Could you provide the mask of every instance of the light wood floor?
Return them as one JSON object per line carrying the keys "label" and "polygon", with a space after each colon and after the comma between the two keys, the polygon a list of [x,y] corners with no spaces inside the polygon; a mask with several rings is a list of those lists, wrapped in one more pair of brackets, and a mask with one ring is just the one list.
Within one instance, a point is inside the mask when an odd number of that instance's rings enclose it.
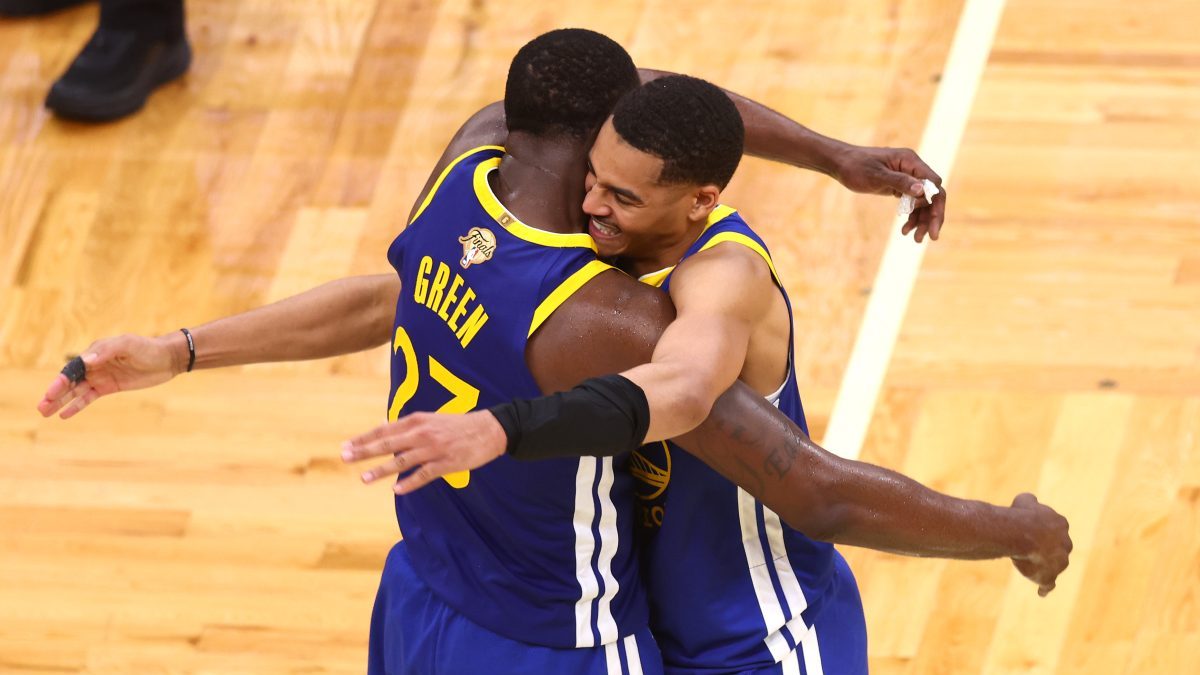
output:
{"label": "light wood floor", "polygon": [[[917,144],[963,3],[950,0],[748,1],[737,3],[613,0],[602,3],[446,1],[191,0],[187,11],[196,60],[187,78],[157,94],[143,113],[119,124],[91,128],[49,118],[40,100],[95,26],[92,5],[37,20],[0,22],[0,672],[362,672],[371,602],[384,555],[397,535],[386,487],[363,487],[336,458],[337,442],[378,422],[385,410],[386,357],[379,352],[322,362],[193,374],[153,391],[113,397],[70,422],[38,418],[33,406],[65,355],[117,332],[158,333],[248,308],[347,274],[387,271],[384,252],[444,142],[470,111],[501,96],[506,64],[521,43],[552,26],[579,25],[601,30],[626,45],[640,64],[699,75],[761,100],[822,132],[861,144]],[[945,235],[926,255],[863,454],[948,492],[1002,502],[1030,489],[1070,517],[1077,549],[1071,568],[1044,600],[1005,563],[941,562],[848,552],[865,596],[874,673],[1200,673],[1200,101],[1200,8],[1192,0],[1009,0],[958,156]],[[824,177],[748,160],[727,196],[767,237],[797,305],[797,363],[816,437],[826,423],[878,265],[894,202],[847,193]]]}

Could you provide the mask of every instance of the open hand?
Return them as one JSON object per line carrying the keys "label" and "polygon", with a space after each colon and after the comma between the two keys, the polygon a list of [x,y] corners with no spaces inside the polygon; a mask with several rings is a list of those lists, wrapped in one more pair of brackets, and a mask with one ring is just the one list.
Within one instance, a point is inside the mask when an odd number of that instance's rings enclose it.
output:
{"label": "open hand", "polygon": [[166,339],[127,334],[96,341],[84,351],[82,357],[86,370],[83,380],[73,384],[63,373],[58,374],[48,387],[36,408],[45,418],[61,410],[60,418],[68,419],[81,411],[98,398],[113,393],[150,387],[169,381],[179,371]]}
{"label": "open hand", "polygon": [[364,483],[371,483],[383,477],[408,472],[406,476],[393,485],[395,494],[407,494],[444,475],[455,487],[463,487],[467,482],[450,481],[453,474],[478,468],[504,454],[507,446],[507,435],[492,413],[485,410],[461,414],[413,413],[393,422],[378,427],[343,444],[341,458],[348,463],[378,457],[389,457],[388,461],[364,472],[361,477]]}

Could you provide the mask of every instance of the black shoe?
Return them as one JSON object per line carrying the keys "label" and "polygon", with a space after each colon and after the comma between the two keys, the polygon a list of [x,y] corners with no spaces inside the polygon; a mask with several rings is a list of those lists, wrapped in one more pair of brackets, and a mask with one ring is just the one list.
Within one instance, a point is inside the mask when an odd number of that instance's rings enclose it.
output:
{"label": "black shoe", "polygon": [[85,2],[87,0],[0,0],[0,15],[14,17],[33,16],[51,13]]}
{"label": "black shoe", "polygon": [[46,100],[46,106],[62,117],[83,121],[100,122],[115,120],[133,113],[142,107],[150,94],[158,87],[179,77],[187,71],[191,61],[191,51],[186,37],[170,42],[143,38],[136,30],[120,30],[100,27],[67,70],[52,86]]}

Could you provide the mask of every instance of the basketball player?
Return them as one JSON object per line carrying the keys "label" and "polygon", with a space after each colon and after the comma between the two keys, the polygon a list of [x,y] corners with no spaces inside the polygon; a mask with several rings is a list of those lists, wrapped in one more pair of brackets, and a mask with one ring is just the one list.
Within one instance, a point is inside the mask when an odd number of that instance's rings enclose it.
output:
{"label": "basketball player", "polygon": [[[560,218],[582,199],[585,155],[592,135],[620,92],[635,87],[637,79],[621,76],[632,65],[605,43],[580,48],[578,31],[537,42],[514,62],[507,153],[477,146],[496,129],[493,124],[469,124],[456,139],[435,173],[411,225],[388,252],[404,279],[402,297],[378,279],[349,280],[197,331],[198,356],[191,362],[183,334],[150,346],[127,337],[92,346],[87,357],[90,378],[67,394],[60,378],[41,406],[44,414],[79,411],[101,394],[160,382],[189,367],[333,355],[390,340],[394,354],[391,417],[415,409],[464,410],[525,392],[564,390],[593,373],[615,372],[650,359],[654,341],[673,315],[663,295],[597,263],[578,223]],[[542,473],[497,466],[439,482],[423,500],[397,504],[406,539],[389,557],[373,623],[373,671],[469,671],[602,672],[656,667],[654,647],[646,642],[644,605],[627,548],[632,522],[625,497],[633,491],[629,481],[617,476],[611,459],[546,463]],[[740,436],[733,420],[746,420],[792,449],[796,441],[784,418],[741,386],[725,397],[704,434],[746,483],[756,485],[771,505],[783,509],[795,484],[805,484],[778,462],[757,470],[770,455],[765,439]],[[556,59],[557,67],[543,86],[537,59]],[[567,487],[537,480],[566,473],[574,478]],[[554,90],[557,109],[533,89]],[[795,482],[761,488],[778,474]],[[465,227],[458,209],[482,223]],[[491,492],[496,498],[485,503],[470,492]],[[492,279],[486,284],[474,281],[483,271]],[[523,225],[521,216],[545,229]],[[452,588],[461,579],[470,591]],[[603,85],[615,77],[622,86]],[[586,97],[607,96],[600,104]]]}
{"label": "basketball player", "polygon": [[[733,174],[743,151],[742,119],[723,91],[701,80],[676,75],[653,81],[624,97],[602,129],[591,152],[585,211],[592,217],[589,231],[603,257],[621,256],[623,267],[646,282],[668,290],[679,314],[658,342],[652,361],[608,382],[600,397],[576,389],[564,395],[492,408],[505,432],[473,435],[516,455],[535,453],[542,442],[555,448],[595,446],[597,436],[620,448],[619,438],[643,431],[647,441],[663,440],[688,432],[703,420],[720,393],[740,378],[807,432],[792,361],[792,309],[764,243],[733,209],[718,204],[720,193]],[[668,673],[801,673],[853,673],[867,672],[865,623],[854,577],[836,549],[789,527],[769,508],[694,457],[668,444],[643,447],[634,456],[633,472],[651,481],[639,523],[651,530],[642,552],[651,606],[651,626],[661,648]],[[1037,579],[1044,595],[1065,566],[1070,545],[1063,520],[1025,494],[1013,505],[1061,530],[1038,555],[1053,559]],[[1030,565],[1018,547],[980,549],[980,539],[959,549],[938,551],[953,557],[1008,556],[1027,571]],[[385,445],[387,454],[406,448],[401,423],[357,444],[360,455]],[[424,441],[419,440],[392,461],[417,468]],[[471,429],[466,419],[488,420],[484,414],[444,418],[448,425]],[[605,419],[605,429],[574,413],[589,408],[588,415]],[[637,419],[649,412],[648,426],[635,430]],[[410,476],[408,490],[423,480]]]}

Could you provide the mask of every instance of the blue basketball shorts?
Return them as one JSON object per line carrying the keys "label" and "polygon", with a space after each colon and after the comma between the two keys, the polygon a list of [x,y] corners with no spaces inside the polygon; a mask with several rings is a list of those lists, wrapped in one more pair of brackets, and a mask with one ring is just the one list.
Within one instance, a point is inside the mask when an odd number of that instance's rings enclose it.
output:
{"label": "blue basketball shorts", "polygon": [[832,597],[827,598],[820,614],[808,631],[800,640],[795,650],[781,662],[769,668],[753,671],[753,675],[867,675],[868,671],[866,626],[862,603],[856,581],[848,565],[839,553],[834,553],[839,585]]}
{"label": "blue basketball shorts", "polygon": [[555,673],[590,675],[659,675],[663,672],[660,652],[647,627],[614,643],[598,647],[566,649],[529,644],[501,636],[474,623],[441,601],[420,579],[411,565],[405,542],[401,541],[389,553],[375,601],[371,622],[368,675],[428,675],[485,673],[489,675]]}

